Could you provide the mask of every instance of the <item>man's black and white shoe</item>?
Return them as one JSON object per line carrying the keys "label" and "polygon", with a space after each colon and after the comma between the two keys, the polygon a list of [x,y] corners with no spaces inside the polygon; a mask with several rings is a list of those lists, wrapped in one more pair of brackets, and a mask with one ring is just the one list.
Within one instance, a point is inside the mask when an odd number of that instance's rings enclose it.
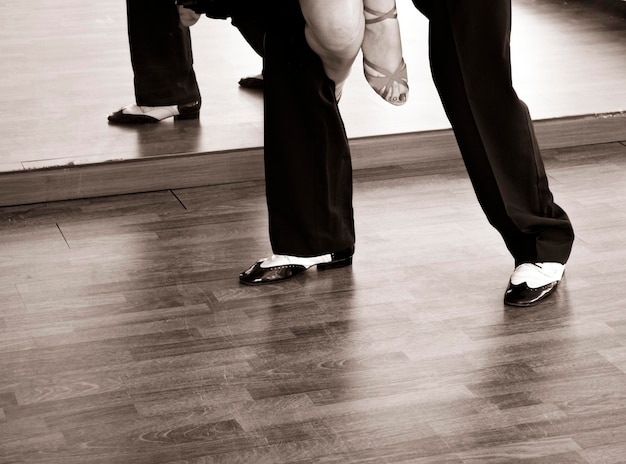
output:
{"label": "man's black and white shoe", "polygon": [[341,252],[333,253],[312,257],[300,257],[285,255],[272,255],[271,257],[262,259],[258,261],[245,271],[239,275],[239,279],[242,284],[251,285],[260,285],[280,282],[294,277],[306,271],[312,267],[317,265],[318,270],[324,270],[343,267],[351,265],[354,249],[350,249]]}
{"label": "man's black and white shoe", "polygon": [[504,303],[511,306],[522,307],[532,306],[546,299],[554,293],[563,275],[565,267],[563,264],[554,262],[544,262],[542,263],[524,263],[516,267],[510,279],[504,298]]}
{"label": "man's black and white shoe", "polygon": [[185,120],[198,119],[200,114],[201,102],[196,101],[191,103],[182,105],[158,106],[141,106],[134,104],[128,105],[109,115],[108,120],[111,124],[124,125],[156,123],[172,117],[176,120]]}

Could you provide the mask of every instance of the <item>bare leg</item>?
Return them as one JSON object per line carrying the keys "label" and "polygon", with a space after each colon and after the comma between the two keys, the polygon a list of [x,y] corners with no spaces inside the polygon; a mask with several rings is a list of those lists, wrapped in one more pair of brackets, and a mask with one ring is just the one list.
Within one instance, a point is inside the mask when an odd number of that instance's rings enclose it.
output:
{"label": "bare leg", "polygon": [[363,0],[365,23],[364,39],[362,46],[364,61],[364,70],[367,80],[375,91],[380,94],[382,98],[394,105],[401,105],[406,101],[408,94],[408,85],[406,77],[406,67],[403,59],[399,25],[396,15],[395,0]]}
{"label": "bare leg", "polygon": [[178,5],[178,10],[181,24],[185,27],[191,27],[197,23],[201,16],[200,14],[196,13],[192,10],[184,7],[185,6]]}
{"label": "bare leg", "polygon": [[312,50],[320,56],[327,76],[335,82],[337,100],[341,95],[342,87],[350,72],[351,68],[363,42],[364,24],[363,7],[362,0],[300,0],[301,9],[306,22],[305,31],[306,40]]}

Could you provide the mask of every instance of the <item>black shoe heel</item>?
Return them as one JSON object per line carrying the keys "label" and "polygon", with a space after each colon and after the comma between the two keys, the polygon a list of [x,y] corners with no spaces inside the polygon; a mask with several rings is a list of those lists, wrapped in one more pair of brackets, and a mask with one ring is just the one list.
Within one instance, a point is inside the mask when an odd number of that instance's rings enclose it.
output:
{"label": "black shoe heel", "polygon": [[197,101],[195,102],[183,105],[179,105],[178,108],[180,114],[173,117],[175,121],[186,120],[192,120],[199,119],[201,106],[201,101]]}
{"label": "black shoe heel", "polygon": [[334,260],[328,263],[322,263],[317,265],[317,269],[321,271],[350,266],[353,260],[352,256],[341,259]]}
{"label": "black shoe heel", "polygon": [[327,263],[322,263],[317,265],[317,269],[321,271],[349,266],[353,263],[352,262],[354,251],[354,247],[349,249],[337,252],[331,254],[331,261]]}
{"label": "black shoe heel", "polygon": [[194,120],[199,119],[200,113],[199,109],[198,111],[191,113],[182,113],[173,117],[175,121],[188,120]]}

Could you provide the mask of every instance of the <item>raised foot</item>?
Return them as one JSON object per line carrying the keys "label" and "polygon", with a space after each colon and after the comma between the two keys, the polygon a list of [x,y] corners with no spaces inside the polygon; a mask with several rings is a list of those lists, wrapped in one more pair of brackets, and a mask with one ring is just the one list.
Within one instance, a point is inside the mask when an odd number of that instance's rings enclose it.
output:
{"label": "raised foot", "polygon": [[362,46],[363,56],[363,66],[365,77],[372,89],[388,102],[394,105],[402,105],[407,101],[409,92],[407,69],[402,54],[402,49],[399,25],[397,18],[397,10],[394,2],[392,8],[386,12],[380,12],[364,6],[365,18],[365,32]]}

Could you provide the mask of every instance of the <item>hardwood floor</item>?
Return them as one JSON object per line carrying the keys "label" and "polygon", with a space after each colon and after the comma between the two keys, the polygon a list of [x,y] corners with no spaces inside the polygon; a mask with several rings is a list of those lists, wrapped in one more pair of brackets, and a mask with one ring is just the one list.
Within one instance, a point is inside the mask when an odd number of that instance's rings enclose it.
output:
{"label": "hardwood floor", "polygon": [[269,251],[263,185],[261,181],[0,208],[0,460],[1,464],[222,463],[624,463],[626,458],[626,298],[623,283],[626,215],[626,141],[545,150],[545,158],[554,195],[573,220],[578,237],[566,275],[555,297],[532,310],[504,308],[501,298],[513,263],[480,211],[460,161],[423,159],[397,168],[381,166],[356,170],[355,201],[358,241],[353,267],[323,272],[312,271],[281,285],[254,288],[239,286],[236,274]]}

